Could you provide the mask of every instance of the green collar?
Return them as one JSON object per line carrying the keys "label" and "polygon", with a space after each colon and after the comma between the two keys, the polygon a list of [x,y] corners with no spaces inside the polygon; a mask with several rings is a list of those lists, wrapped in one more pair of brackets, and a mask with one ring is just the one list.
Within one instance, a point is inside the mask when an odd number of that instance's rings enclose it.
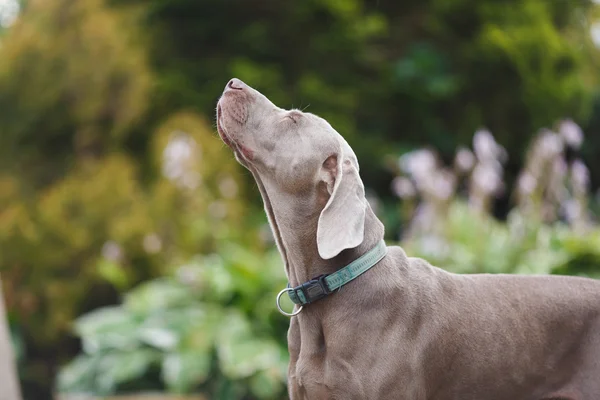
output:
{"label": "green collar", "polygon": [[[277,297],[277,307],[282,314],[289,316],[297,315],[301,310],[304,305],[314,302],[323,298],[359,276],[371,268],[381,260],[387,254],[387,247],[382,239],[375,247],[351,263],[337,271],[331,274],[319,276],[294,288],[288,287],[280,292]],[[294,313],[287,313],[282,310],[279,303],[281,295],[286,292],[293,303],[302,306]]]}

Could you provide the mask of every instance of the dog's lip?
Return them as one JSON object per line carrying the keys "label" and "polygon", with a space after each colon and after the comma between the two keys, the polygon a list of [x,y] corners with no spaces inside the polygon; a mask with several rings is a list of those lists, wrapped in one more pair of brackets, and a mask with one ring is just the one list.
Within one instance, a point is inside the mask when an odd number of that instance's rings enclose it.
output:
{"label": "dog's lip", "polygon": [[233,150],[236,155],[246,163],[252,160],[254,154],[251,150],[237,142],[228,134],[221,121],[222,117],[222,108],[220,102],[217,106],[217,130],[221,138],[225,144]]}
{"label": "dog's lip", "polygon": [[221,121],[222,115],[222,109],[220,104],[218,104],[217,109],[217,130],[221,138],[229,147],[233,147],[233,143],[229,136],[227,135],[226,131],[223,126]]}

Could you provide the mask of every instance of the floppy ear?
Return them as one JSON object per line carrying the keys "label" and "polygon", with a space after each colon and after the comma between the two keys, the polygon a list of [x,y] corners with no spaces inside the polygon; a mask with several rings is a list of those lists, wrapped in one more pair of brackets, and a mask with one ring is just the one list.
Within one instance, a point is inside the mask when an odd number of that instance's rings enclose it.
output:
{"label": "floppy ear", "polygon": [[330,175],[329,187],[333,182],[333,188],[330,197],[319,218],[317,230],[317,244],[319,255],[324,259],[331,259],[345,249],[353,248],[361,244],[364,238],[364,231],[366,203],[364,187],[359,175],[358,168],[349,160],[344,160],[335,156],[331,156],[323,163],[324,173]]}

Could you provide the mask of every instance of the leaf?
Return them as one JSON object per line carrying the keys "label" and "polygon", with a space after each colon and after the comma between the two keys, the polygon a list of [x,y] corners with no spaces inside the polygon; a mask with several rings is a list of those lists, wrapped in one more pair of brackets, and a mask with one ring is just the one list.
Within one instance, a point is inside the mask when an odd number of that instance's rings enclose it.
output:
{"label": "leaf", "polygon": [[161,350],[170,350],[176,347],[179,341],[179,337],[176,333],[171,330],[165,328],[155,327],[142,327],[138,332],[138,336],[142,342]]}
{"label": "leaf", "polygon": [[105,349],[130,349],[135,347],[140,343],[136,337],[135,332],[139,324],[137,320],[123,309],[118,307],[106,307],[87,314],[79,318],[75,323],[75,330],[82,339],[83,350],[90,355]]}
{"label": "leaf", "polygon": [[224,313],[223,309],[219,307],[205,307],[202,317],[194,319],[190,328],[181,339],[179,347],[180,351],[189,351],[197,353],[201,352],[208,353],[213,351],[215,344],[215,340],[219,335],[219,331]]}
{"label": "leaf", "polygon": [[170,392],[182,394],[191,392],[196,386],[204,382],[210,373],[211,363],[211,357],[210,353],[191,352],[178,352],[168,354],[164,359],[162,363],[162,377]]}
{"label": "leaf", "polygon": [[190,289],[172,279],[162,278],[145,283],[139,286],[126,295],[124,303],[124,308],[136,314],[147,315],[158,310],[163,310],[175,307],[189,304],[193,299],[193,295]]}
{"label": "leaf", "polygon": [[100,258],[97,263],[97,271],[100,276],[104,279],[111,283],[116,288],[120,290],[124,290],[129,284],[129,278],[123,267],[117,263],[108,260],[104,258]]}
{"label": "leaf", "polygon": [[273,398],[281,392],[284,386],[285,378],[275,367],[267,370],[259,372],[250,379],[250,387],[253,395],[260,399],[266,399]]}
{"label": "leaf", "polygon": [[[220,308],[201,303],[197,303],[185,308],[180,308],[167,311],[160,310],[147,318],[140,327],[137,334],[142,342],[159,349],[171,351],[177,348],[187,348],[193,350],[198,348],[205,349],[212,346],[214,337],[219,324],[216,322],[221,320],[222,312]],[[202,340],[198,340],[198,336],[202,336]],[[204,343],[200,347],[200,342]]]}
{"label": "leaf", "polygon": [[78,334],[83,335],[88,335],[100,333],[110,330],[122,325],[130,323],[132,320],[132,316],[120,307],[116,306],[112,307],[105,307],[91,312],[79,318],[75,322],[75,329]]}
{"label": "leaf", "polygon": [[246,341],[230,343],[225,342],[218,346],[220,365],[224,374],[233,379],[238,379],[248,377],[260,370],[267,368],[281,361],[279,349],[275,342],[267,340],[251,339]]}
{"label": "leaf", "polygon": [[201,277],[203,286],[208,290],[207,298],[215,299],[225,301],[230,298],[236,288],[233,281],[229,268],[226,267],[222,257],[216,254],[213,254],[208,256],[203,257],[201,265],[188,267],[191,269],[195,268]]}
{"label": "leaf", "polygon": [[80,355],[60,370],[57,379],[57,388],[60,393],[79,392],[87,392],[93,387],[93,383],[95,366],[97,362],[97,358],[92,357],[85,355]]}
{"label": "leaf", "polygon": [[252,330],[249,322],[241,313],[230,312],[224,321],[217,342],[217,348],[219,360],[219,364],[226,377],[233,379],[237,379],[249,377],[259,371],[264,370],[284,362],[284,358],[281,353],[281,349],[276,342],[270,339],[259,339]]}
{"label": "leaf", "polygon": [[153,350],[145,349],[133,351],[108,353],[102,356],[99,360],[97,366],[96,386],[100,394],[112,394],[116,392],[118,385],[134,381],[144,376],[153,364],[157,364],[160,359],[159,353]]}

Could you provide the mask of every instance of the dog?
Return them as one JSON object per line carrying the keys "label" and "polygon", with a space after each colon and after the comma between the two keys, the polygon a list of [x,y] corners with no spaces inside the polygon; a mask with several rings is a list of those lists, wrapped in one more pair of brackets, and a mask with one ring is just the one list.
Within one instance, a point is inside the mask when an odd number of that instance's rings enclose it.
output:
{"label": "dog", "polygon": [[[444,400],[600,400],[600,282],[586,278],[555,276],[518,276],[497,274],[457,275],[432,266],[424,260],[407,256],[401,247],[389,246],[384,257],[338,290],[326,293],[301,309],[297,308],[288,332],[289,363],[288,386],[290,399],[327,400],[335,399]],[[231,79],[227,84],[217,106],[217,129],[221,138],[233,151],[238,162],[251,172],[261,193],[266,213],[285,266],[290,285],[284,292],[308,296],[307,287],[320,289],[316,283],[367,255],[383,240],[384,228],[366,201],[357,158],[345,139],[325,120],[310,113],[279,108],[257,91],[238,79]]]}

